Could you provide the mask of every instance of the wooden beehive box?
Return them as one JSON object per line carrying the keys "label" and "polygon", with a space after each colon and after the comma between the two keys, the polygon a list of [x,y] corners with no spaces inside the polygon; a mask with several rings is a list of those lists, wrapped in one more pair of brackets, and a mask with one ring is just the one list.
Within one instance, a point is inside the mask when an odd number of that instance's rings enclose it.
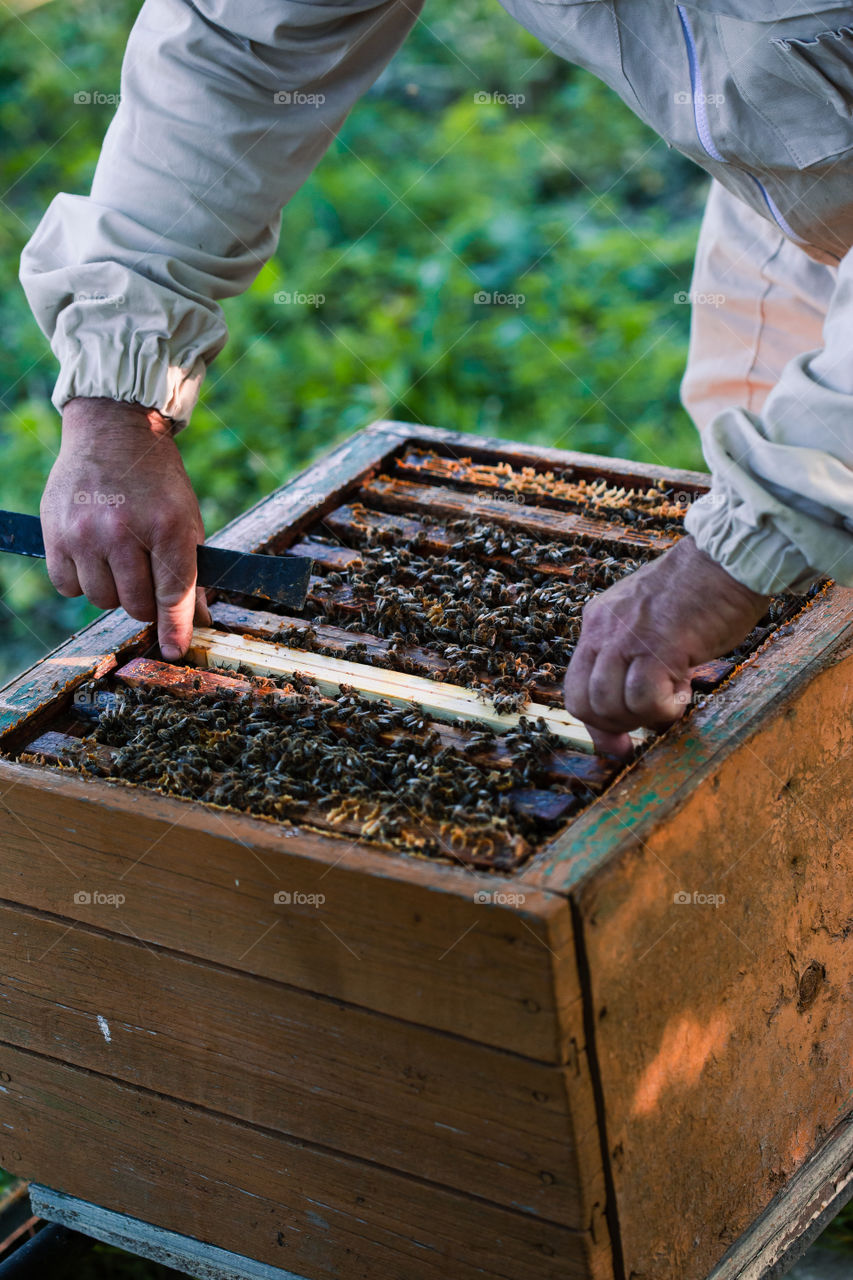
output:
{"label": "wooden beehive box", "polygon": [[[852,1159],[844,1119],[853,1108],[851,889],[853,594],[831,584],[754,641],[757,650],[720,686],[731,664],[701,673],[707,697],[627,768],[576,752],[573,765],[590,790],[551,836],[506,862],[465,849],[400,851],[331,823],[274,821],[90,776],[21,754],[44,734],[73,732],[74,691],[153,651],[151,629],[111,612],[7,686],[0,696],[0,1165],[32,1180],[314,1280],[695,1280],[761,1275],[843,1190]],[[249,550],[310,549],[320,578],[346,566],[355,501],[407,544],[424,524],[445,522],[475,514],[501,528],[603,554],[666,546],[665,535],[579,513],[523,469],[695,496],[707,477],[383,421],[359,434],[212,539]],[[219,614],[239,633],[252,619],[233,599]]]}

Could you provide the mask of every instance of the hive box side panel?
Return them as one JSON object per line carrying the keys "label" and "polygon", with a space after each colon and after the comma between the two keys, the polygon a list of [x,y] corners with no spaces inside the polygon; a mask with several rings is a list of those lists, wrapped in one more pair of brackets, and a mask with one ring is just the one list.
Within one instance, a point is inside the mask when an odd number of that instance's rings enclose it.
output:
{"label": "hive box side panel", "polygon": [[677,807],[664,809],[659,825],[645,828],[575,889],[577,920],[586,952],[606,1129],[626,1273],[634,1280],[702,1280],[728,1247],[789,1181],[852,1104],[853,891],[849,865],[853,824],[853,642],[827,652],[766,709],[760,724],[702,776]]}
{"label": "hive box side panel", "polygon": [[586,1227],[603,1208],[600,1150],[591,1099],[583,1047],[569,1067],[553,1067],[222,967],[200,963],[139,941],[0,904],[0,1040],[241,1119],[469,1193],[570,1226]]}
{"label": "hive box side panel", "polygon": [[1,1112],[0,1164],[55,1188],[174,1231],[190,1232],[201,1241],[291,1270],[312,1280],[499,1280],[611,1280],[606,1255],[588,1233],[572,1230],[306,1144],[0,1044]]}
{"label": "hive box side panel", "polygon": [[[567,1062],[578,1034],[571,1018],[579,993],[570,914],[560,897],[530,890],[521,907],[477,900],[495,881],[483,873],[382,852],[350,841],[151,794],[130,786],[85,780],[68,772],[0,761],[0,898],[101,927],[108,918],[112,930],[191,955],[549,1062]],[[277,893],[292,894],[292,902],[275,901]]]}

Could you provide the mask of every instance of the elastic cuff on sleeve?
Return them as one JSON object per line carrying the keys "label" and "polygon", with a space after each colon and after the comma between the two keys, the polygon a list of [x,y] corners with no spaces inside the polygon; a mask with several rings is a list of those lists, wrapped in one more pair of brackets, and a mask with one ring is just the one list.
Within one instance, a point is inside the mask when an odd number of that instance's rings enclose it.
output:
{"label": "elastic cuff on sleeve", "polygon": [[768,520],[756,525],[745,520],[737,506],[731,506],[726,495],[713,491],[693,503],[685,518],[685,529],[692,536],[697,547],[706,553],[735,579],[759,594],[773,595],[788,591],[803,594],[825,575],[820,571],[816,571],[796,545],[790,541]]}
{"label": "elastic cuff on sleeve", "polygon": [[113,400],[133,402],[154,409],[174,422],[177,432],[188,424],[197,400],[206,370],[205,360],[197,354],[171,362],[162,337],[152,337],[149,344],[154,350],[150,353],[113,346],[107,352],[97,348],[90,331],[85,347],[72,356],[66,355],[51,397],[52,402],[59,412],[74,397],[105,397]]}

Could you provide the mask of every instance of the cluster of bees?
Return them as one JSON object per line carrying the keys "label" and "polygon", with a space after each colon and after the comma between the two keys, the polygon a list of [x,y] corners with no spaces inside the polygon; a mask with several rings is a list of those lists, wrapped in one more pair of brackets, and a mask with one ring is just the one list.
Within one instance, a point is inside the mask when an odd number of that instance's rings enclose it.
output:
{"label": "cluster of bees", "polygon": [[[636,555],[619,559],[609,552],[597,555],[588,543],[542,543],[528,535],[506,532],[480,519],[465,519],[445,524],[453,539],[450,551],[439,555],[423,549],[424,535],[418,535],[406,546],[396,543],[393,532],[366,526],[358,531],[360,562],[344,572],[326,575],[331,591],[323,601],[307,606],[312,622],[383,637],[390,642],[390,663],[399,669],[418,669],[405,652],[414,647],[434,652],[448,664],[442,680],[493,693],[498,711],[524,704],[530,684],[560,682],[579,637],[583,607],[588,599],[650,559],[653,553],[639,549]],[[317,653],[327,652],[316,633],[301,632],[299,639]],[[541,565],[565,566],[566,577],[539,571]],[[354,644],[346,656],[376,664]],[[336,603],[335,587],[347,587],[347,604]],[[356,614],[351,607],[352,598],[360,604]],[[281,639],[291,640],[294,633],[285,631]]]}
{"label": "cluster of bees", "polygon": [[284,695],[271,693],[267,678],[252,696],[200,692],[191,699],[150,688],[126,688],[99,719],[83,769],[98,776],[119,779],[208,804],[226,806],[273,818],[335,821],[360,816],[363,836],[411,848],[413,827],[422,853],[443,853],[441,839],[422,834],[424,819],[463,830],[471,840],[501,832],[537,844],[549,826],[512,802],[517,789],[535,785],[546,760],[561,742],[545,728],[526,721],[500,741],[514,756],[511,768],[490,767],[487,757],[497,738],[489,726],[473,723],[460,746],[444,746],[433,722],[416,707],[367,700],[352,690],[321,697],[308,679],[277,683]]}
{"label": "cluster of bees", "polygon": [[[501,762],[497,768],[494,732],[482,725],[456,734],[451,745],[420,707],[365,699],[349,688],[322,698],[310,681],[293,676],[272,695],[268,679],[249,696],[200,693],[191,700],[157,689],[127,689],[99,720],[85,766],[90,772],[262,816],[349,825],[367,838],[437,856],[445,851],[423,824],[448,824],[468,840],[520,837],[531,848],[554,832],[554,822],[517,802],[518,794],[531,787],[572,796],[561,821],[594,797],[589,788],[548,785],[543,762],[564,747],[559,738],[528,722],[500,738]],[[345,654],[352,659],[417,672],[486,692],[499,711],[521,708],[529,698],[558,700],[561,680],[576,644],[586,601],[653,557],[657,551],[640,547],[614,555],[614,544],[583,540],[543,542],[519,530],[509,531],[480,518],[426,524],[403,546],[395,529],[366,520],[352,529],[359,556],[345,572],[328,572],[306,606],[304,626],[283,628],[278,638],[314,652],[340,655],[340,648],[323,647],[322,625],[383,638],[382,652],[370,654],[356,638]],[[620,514],[624,492],[604,483],[540,477],[522,472],[500,476],[502,482],[543,488]],[[681,533],[669,493],[629,494],[642,519]],[[745,655],[790,610],[792,597],[779,597],[736,657]],[[436,527],[448,551],[435,553]]]}

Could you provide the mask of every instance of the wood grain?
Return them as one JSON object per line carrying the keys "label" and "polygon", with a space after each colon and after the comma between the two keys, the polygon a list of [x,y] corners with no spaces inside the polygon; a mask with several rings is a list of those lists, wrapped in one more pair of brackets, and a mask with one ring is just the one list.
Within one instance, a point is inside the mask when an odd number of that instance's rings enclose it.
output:
{"label": "wood grain", "polygon": [[122,610],[116,610],[102,616],[0,689],[0,749],[8,750],[23,733],[32,734],[58,707],[68,702],[76,689],[89,680],[99,678],[117,666],[117,655],[150,647],[152,640],[151,627],[132,619]]}
{"label": "wood grain", "polygon": [[[323,833],[192,803],[116,783],[84,780],[67,772],[0,760],[0,834],[4,851],[0,875],[0,897],[96,925],[103,920],[102,907],[74,901],[76,891],[124,892],[126,899],[114,931],[425,1025],[546,1061],[567,1062],[580,1035],[575,1020],[579,987],[567,905],[558,896],[529,891],[522,905],[494,900],[493,892],[513,883],[468,869],[391,854]],[[326,896],[322,906],[275,903],[279,890]]]}
{"label": "wood grain", "polygon": [[589,1224],[603,1195],[594,1114],[581,1043],[570,1066],[552,1067],[234,970],[194,961],[173,952],[105,931],[120,908],[103,908],[104,928],[98,929],[0,903],[0,1038],[12,1044],[276,1131],[579,1229]]}
{"label": "wood grain", "polygon": [[[737,1241],[708,1276],[706,1280],[773,1280],[787,1274],[788,1270],[853,1197],[853,1114],[845,1117],[777,1195],[768,1207]],[[838,1258],[841,1262],[845,1255],[839,1252]]]}
{"label": "wood grain", "polygon": [[8,1046],[0,1045],[0,1164],[55,1188],[175,1231],[191,1230],[198,1239],[321,1280],[445,1280],[449,1274],[457,1280],[605,1280],[612,1275],[604,1242],[588,1232],[577,1231],[334,1152]]}
{"label": "wood grain", "polygon": [[649,462],[534,445],[501,438],[458,432],[443,428],[394,420],[377,420],[366,428],[366,434],[375,434],[387,442],[396,438],[398,452],[407,445],[418,446],[429,443],[452,457],[469,456],[479,462],[507,461],[516,466],[530,465],[545,471],[555,466],[562,470],[571,469],[575,478],[592,479],[603,476],[614,484],[627,486],[653,485],[660,479],[673,486],[696,492],[707,491],[711,478],[708,473],[667,467]]}
{"label": "wood grain", "polygon": [[[569,748],[593,752],[592,738],[583,723],[560,706],[546,705],[528,701],[517,711],[503,712],[497,711],[488,692],[471,692],[464,687],[395,670],[323,655],[246,635],[224,633],[211,628],[195,627],[187,654],[188,661],[201,668],[247,671],[262,676],[290,676],[298,674],[315,681],[321,693],[334,695],[348,687],[363,697],[423,709],[431,718],[457,724],[469,721],[487,725],[496,733],[504,733],[518,727],[522,718],[543,723],[549,732],[563,740]],[[643,743],[651,732],[640,728],[628,734],[635,746]]]}
{"label": "wood grain", "polygon": [[621,523],[594,519],[581,515],[458,491],[437,485],[420,484],[379,475],[358,489],[358,501],[384,510],[421,513],[447,519],[472,518],[486,520],[502,527],[523,531],[538,538],[583,539],[593,543],[663,552],[676,542],[677,538],[661,533],[643,531]]}
{"label": "wood grain", "polygon": [[[364,646],[357,660],[436,679],[445,679],[451,664],[435,651],[415,645],[392,645],[391,641],[367,632],[351,631],[328,624],[222,603],[214,603],[210,611],[214,625],[232,633],[246,634],[272,640],[278,638],[288,646],[312,652],[321,647],[332,650],[332,656],[348,657],[353,645]],[[533,700],[563,706],[562,687],[558,681],[531,681],[527,687]],[[477,672],[477,681],[486,686],[494,685],[494,678],[484,670]]]}
{"label": "wood grain", "polygon": [[852,594],[836,588],[740,673],[729,703],[661,743],[653,779],[642,767],[615,789],[594,820],[584,814],[570,840],[529,872],[529,883],[562,885],[571,895],[589,977],[589,1016],[604,1105],[604,1122],[626,1271],[637,1280],[703,1280],[709,1270],[808,1161],[828,1131],[852,1108],[853,1062],[850,1055],[853,910],[849,857],[853,812],[853,725],[850,714],[853,644]]}

